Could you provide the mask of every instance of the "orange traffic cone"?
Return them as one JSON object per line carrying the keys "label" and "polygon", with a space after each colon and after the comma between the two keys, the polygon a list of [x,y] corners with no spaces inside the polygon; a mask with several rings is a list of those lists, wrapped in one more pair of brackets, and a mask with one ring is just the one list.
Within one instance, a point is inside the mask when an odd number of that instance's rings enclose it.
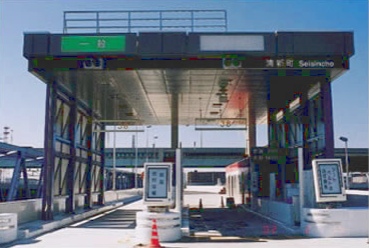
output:
{"label": "orange traffic cone", "polygon": [[152,229],[151,242],[149,246],[147,247],[152,248],[162,248],[162,247],[159,242],[158,232],[157,228],[156,219],[153,219],[152,224]]}

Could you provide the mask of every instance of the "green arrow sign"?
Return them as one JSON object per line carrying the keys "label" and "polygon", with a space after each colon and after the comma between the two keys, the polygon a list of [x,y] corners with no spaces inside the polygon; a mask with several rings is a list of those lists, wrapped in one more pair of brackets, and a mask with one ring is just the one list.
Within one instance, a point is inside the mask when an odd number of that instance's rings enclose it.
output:
{"label": "green arrow sign", "polygon": [[125,36],[63,36],[61,40],[61,51],[64,52],[120,52],[124,52],[126,43]]}

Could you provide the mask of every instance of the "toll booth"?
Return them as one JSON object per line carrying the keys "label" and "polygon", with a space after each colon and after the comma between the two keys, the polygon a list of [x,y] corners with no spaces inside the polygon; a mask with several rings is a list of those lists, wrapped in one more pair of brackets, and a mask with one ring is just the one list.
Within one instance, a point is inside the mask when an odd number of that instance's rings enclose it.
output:
{"label": "toll booth", "polygon": [[250,158],[247,158],[240,161],[233,163],[225,168],[226,174],[226,192],[227,196],[234,198],[234,204],[242,204],[249,203],[251,199],[251,177]]}
{"label": "toll booth", "polygon": [[292,203],[292,195],[297,194],[298,191],[297,186],[299,178],[298,175],[298,166],[297,149],[284,149],[286,148],[273,149],[266,147],[254,147],[251,151],[252,171],[257,174],[258,188],[255,192],[255,196],[258,197],[271,198],[275,200],[286,201],[284,202]]}

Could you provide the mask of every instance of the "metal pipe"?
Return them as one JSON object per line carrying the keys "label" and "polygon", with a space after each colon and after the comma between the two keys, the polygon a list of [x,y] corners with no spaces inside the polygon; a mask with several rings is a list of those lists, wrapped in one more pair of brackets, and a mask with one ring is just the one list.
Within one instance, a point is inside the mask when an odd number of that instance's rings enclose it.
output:
{"label": "metal pipe", "polygon": [[[135,183],[135,189],[137,189],[137,174],[138,158],[138,133],[136,133],[135,140],[135,167],[134,171]],[[137,125],[136,128],[137,130]]]}
{"label": "metal pipe", "polygon": [[115,180],[116,182],[115,176],[116,178],[116,134],[115,129],[116,131],[116,126],[114,126],[113,144],[113,173],[112,186],[112,190],[116,190],[116,184]]}
{"label": "metal pipe", "polygon": [[348,154],[348,147],[347,142],[348,144],[348,138],[344,137],[339,137],[339,139],[344,142],[345,142],[345,152],[346,168],[346,189],[349,189],[349,171]]}
{"label": "metal pipe", "polygon": [[298,162],[299,180],[299,199],[300,205],[299,203],[300,211],[300,227],[302,228],[303,215],[304,197],[304,174],[303,176],[304,168],[304,163],[303,152],[303,148],[299,147],[301,148],[298,148]]}
{"label": "metal pipe", "polygon": [[349,169],[348,154],[348,147],[347,143],[349,142],[345,141],[345,153],[346,169],[346,185],[347,189],[350,189],[349,184]]}
{"label": "metal pipe", "polygon": [[147,129],[146,138],[146,162],[148,162],[148,153],[149,139],[149,128],[151,128],[151,125],[149,125],[145,128]]}
{"label": "metal pipe", "polygon": [[[369,173],[365,173],[365,175],[367,178],[368,190],[369,188]],[[367,244],[369,244],[369,222],[368,225],[368,235]]]}
{"label": "metal pipe", "polygon": [[182,204],[183,190],[183,186],[182,182],[183,174],[181,162],[181,149],[176,149],[176,162],[175,166],[176,174],[176,184],[175,207],[175,211],[179,212],[180,214],[181,224],[182,222]]}

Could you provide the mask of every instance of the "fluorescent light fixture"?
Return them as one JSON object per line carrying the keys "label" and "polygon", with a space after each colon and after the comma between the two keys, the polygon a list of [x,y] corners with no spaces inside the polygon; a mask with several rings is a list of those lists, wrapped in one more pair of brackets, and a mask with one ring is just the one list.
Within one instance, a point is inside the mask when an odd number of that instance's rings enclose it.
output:
{"label": "fluorescent light fixture", "polygon": [[283,110],[280,110],[276,115],[276,120],[278,121],[282,119],[284,114]]}
{"label": "fluorescent light fixture", "polygon": [[5,154],[8,155],[9,155],[17,153],[17,151],[15,150],[11,151],[10,151]]}
{"label": "fluorescent light fixture", "polygon": [[289,106],[290,111],[293,111],[297,109],[300,105],[300,97],[297,98],[290,103]]}
{"label": "fluorescent light fixture", "polygon": [[310,99],[312,98],[319,93],[320,93],[320,90],[321,86],[319,81],[317,84],[312,87],[312,88],[308,90],[308,98]]}

